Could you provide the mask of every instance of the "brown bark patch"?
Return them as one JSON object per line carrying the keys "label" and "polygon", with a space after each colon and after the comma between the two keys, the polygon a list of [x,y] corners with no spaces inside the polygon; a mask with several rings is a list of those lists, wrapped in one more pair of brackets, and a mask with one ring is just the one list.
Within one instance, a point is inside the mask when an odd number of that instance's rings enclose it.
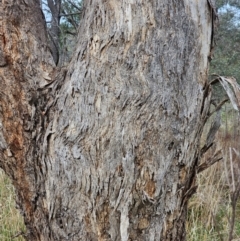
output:
{"label": "brown bark patch", "polygon": [[149,180],[146,185],[144,190],[145,190],[146,193],[151,197],[153,197],[156,189],[155,182],[151,180]]}
{"label": "brown bark patch", "polygon": [[16,153],[17,151],[22,149],[22,146],[21,146],[19,138],[16,136],[15,136],[13,140],[10,144],[10,148],[13,153]]}
{"label": "brown bark patch", "polygon": [[185,182],[187,174],[186,168],[181,168],[179,171],[179,183],[182,184]]}
{"label": "brown bark patch", "polygon": [[100,241],[104,241],[109,239],[109,233],[108,235],[107,230],[109,230],[110,225],[109,223],[109,219],[110,209],[108,205],[104,204],[103,205],[101,210],[97,212],[97,224],[98,240]]}
{"label": "brown bark patch", "polygon": [[145,218],[141,218],[143,219],[140,219],[138,224],[138,228],[141,230],[145,229],[149,227],[149,223],[148,219]]}

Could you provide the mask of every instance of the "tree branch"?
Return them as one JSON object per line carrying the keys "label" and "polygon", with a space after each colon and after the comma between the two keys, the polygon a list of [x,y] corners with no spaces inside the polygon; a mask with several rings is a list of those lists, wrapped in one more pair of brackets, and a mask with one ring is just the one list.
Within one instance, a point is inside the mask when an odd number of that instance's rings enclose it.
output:
{"label": "tree branch", "polygon": [[80,8],[75,4],[71,1],[69,0],[66,1],[69,3],[80,12],[81,12],[81,8]]}
{"label": "tree branch", "polygon": [[77,15],[81,14],[81,12],[75,12],[77,13],[72,13],[66,14],[62,13],[64,14],[60,14],[60,16],[66,16],[64,17],[68,16]]}
{"label": "tree branch", "polygon": [[205,170],[211,166],[215,163],[223,159],[223,157],[218,157],[218,156],[221,152],[221,150],[219,150],[214,154],[213,158],[209,158],[208,160],[201,164],[197,167],[197,173],[199,173]]}

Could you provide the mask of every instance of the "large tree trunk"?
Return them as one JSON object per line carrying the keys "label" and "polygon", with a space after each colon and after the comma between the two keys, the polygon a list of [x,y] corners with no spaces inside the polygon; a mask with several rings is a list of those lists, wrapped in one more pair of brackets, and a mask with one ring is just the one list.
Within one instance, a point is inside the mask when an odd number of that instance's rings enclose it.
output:
{"label": "large tree trunk", "polygon": [[140,0],[103,0],[85,1],[76,52],[67,70],[54,69],[54,64],[49,53],[42,15],[38,0],[2,0],[0,4],[0,141],[0,165],[12,179],[17,193],[19,206],[23,213],[27,229],[27,240],[124,240],[185,240],[186,204],[194,187],[194,183],[199,156],[199,141],[209,108],[210,89],[207,83],[208,56],[210,52],[212,28],[212,17],[207,0],[198,1]]}

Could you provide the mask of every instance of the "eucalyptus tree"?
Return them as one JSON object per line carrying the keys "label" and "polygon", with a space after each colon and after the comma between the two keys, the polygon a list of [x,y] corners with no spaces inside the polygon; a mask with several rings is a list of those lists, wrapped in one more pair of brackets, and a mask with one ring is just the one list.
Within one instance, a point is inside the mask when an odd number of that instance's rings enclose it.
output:
{"label": "eucalyptus tree", "polygon": [[215,12],[211,1],[130,0],[101,0],[87,1],[83,3],[81,24],[79,30],[76,49],[68,68],[56,67],[47,43],[47,32],[39,0],[3,0],[0,4],[0,167],[10,176],[16,189],[18,205],[22,212],[27,229],[26,240],[139,240],[185,240],[185,223],[188,199],[196,189],[195,180],[201,154],[200,145],[200,137],[208,115],[211,96],[211,87],[208,83],[208,64],[212,43],[212,30]]}

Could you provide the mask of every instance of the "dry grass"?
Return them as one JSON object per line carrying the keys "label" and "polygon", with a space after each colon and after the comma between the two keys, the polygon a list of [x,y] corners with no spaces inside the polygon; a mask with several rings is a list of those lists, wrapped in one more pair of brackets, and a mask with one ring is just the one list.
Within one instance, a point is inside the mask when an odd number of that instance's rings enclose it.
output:
{"label": "dry grass", "polygon": [[21,236],[15,237],[19,233],[24,230],[23,218],[21,216],[19,212],[15,207],[14,194],[14,189],[10,181],[3,172],[4,171],[0,170],[0,240],[3,241],[20,241],[24,240]]}
{"label": "dry grass", "polygon": [[[208,151],[203,158],[202,162],[214,155],[214,151],[220,149],[222,153],[223,159],[198,175],[198,189],[196,194],[192,198],[189,203],[187,230],[188,236],[187,240],[194,241],[211,241],[240,240],[240,201],[238,200],[240,189],[240,155],[236,152],[240,151],[240,145],[239,120],[233,112],[226,114],[227,117],[216,137],[216,141],[215,150],[214,149]],[[233,229],[231,233],[231,228]]]}
{"label": "dry grass", "polygon": [[197,192],[194,196],[189,202],[188,221],[189,221],[187,226],[188,232],[188,240],[197,241],[223,240],[227,240],[228,234],[228,218],[230,210],[230,206],[227,188],[224,185],[224,172],[221,171],[222,167],[222,162],[214,165],[207,170],[200,174],[198,178],[198,188]]}

